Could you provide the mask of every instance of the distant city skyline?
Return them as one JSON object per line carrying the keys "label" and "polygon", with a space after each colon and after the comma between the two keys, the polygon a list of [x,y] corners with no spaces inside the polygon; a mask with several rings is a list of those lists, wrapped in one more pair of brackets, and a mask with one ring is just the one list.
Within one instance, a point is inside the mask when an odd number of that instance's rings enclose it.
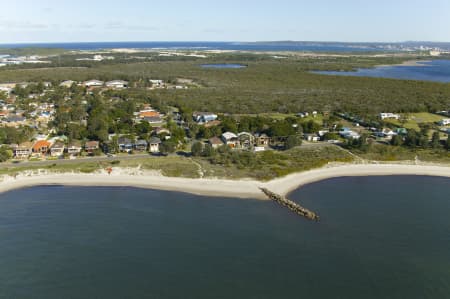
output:
{"label": "distant city skyline", "polygon": [[81,0],[69,3],[53,0],[41,0],[37,6],[35,1],[23,0],[2,5],[0,12],[0,43],[104,42],[109,41],[277,41],[282,40],[305,41],[375,42],[429,41],[450,42],[450,2],[446,0],[435,0],[431,6],[420,0],[374,1],[369,3],[353,0],[336,1],[320,0],[313,3],[300,0],[258,1],[251,0],[244,2],[232,0],[215,3],[203,0],[190,2],[177,0],[173,0],[168,3],[139,0],[117,4],[110,1],[101,0],[93,1]]}

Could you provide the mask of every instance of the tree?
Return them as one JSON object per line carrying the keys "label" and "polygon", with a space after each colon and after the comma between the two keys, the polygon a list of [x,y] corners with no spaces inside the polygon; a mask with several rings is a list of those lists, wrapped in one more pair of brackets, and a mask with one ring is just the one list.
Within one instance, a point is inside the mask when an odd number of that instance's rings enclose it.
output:
{"label": "tree", "polygon": [[202,155],[206,157],[210,157],[214,156],[215,152],[215,150],[210,144],[206,144],[203,149]]}
{"label": "tree", "polygon": [[192,155],[197,157],[198,156],[202,155],[203,149],[203,144],[201,142],[195,141],[197,142],[194,142],[191,148]]}
{"label": "tree", "polygon": [[12,157],[12,153],[10,149],[9,149],[5,146],[1,146],[0,149],[0,162],[4,162],[8,160]]}
{"label": "tree", "polygon": [[293,148],[293,147],[301,145],[302,141],[300,137],[299,136],[291,135],[292,136],[288,136],[285,142],[285,149],[287,150]]}
{"label": "tree", "polygon": [[0,100],[1,100],[5,101],[7,98],[7,93],[3,91],[0,91]]}
{"label": "tree", "polygon": [[431,147],[435,149],[439,147],[440,147],[440,135],[438,131],[436,131],[432,134]]}
{"label": "tree", "polygon": [[391,140],[391,145],[396,146],[401,146],[403,143],[403,138],[399,135],[394,135]]}
{"label": "tree", "polygon": [[161,153],[161,154],[166,155],[170,153],[171,153],[175,152],[176,148],[176,144],[172,141],[171,140],[168,140],[164,141],[160,144],[159,149]]}
{"label": "tree", "polygon": [[449,150],[450,152],[450,134],[448,134],[447,143],[446,141],[446,146],[447,150]]}
{"label": "tree", "polygon": [[411,147],[416,147],[418,143],[418,135],[416,131],[412,129],[410,130],[408,130],[408,132],[405,138],[405,145]]}

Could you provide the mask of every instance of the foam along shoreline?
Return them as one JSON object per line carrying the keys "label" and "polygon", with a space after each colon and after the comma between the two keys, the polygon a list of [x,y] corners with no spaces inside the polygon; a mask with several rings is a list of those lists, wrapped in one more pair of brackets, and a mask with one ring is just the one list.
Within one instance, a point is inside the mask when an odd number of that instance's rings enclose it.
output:
{"label": "foam along shoreline", "polygon": [[261,191],[260,187],[266,188],[275,193],[286,196],[295,189],[307,184],[327,179],[339,177],[364,176],[415,175],[450,177],[450,167],[446,166],[413,165],[391,164],[346,164],[339,166],[331,166],[293,174],[267,182],[261,182],[253,180],[200,179],[165,177],[156,172],[146,172],[134,173],[116,169],[109,175],[105,172],[89,174],[71,173],[50,173],[42,172],[38,173],[26,172],[19,174],[15,177],[7,176],[0,177],[0,193],[16,189],[35,186],[50,185],[81,186],[110,186],[133,187],[182,192],[205,196],[243,198],[269,200]]}

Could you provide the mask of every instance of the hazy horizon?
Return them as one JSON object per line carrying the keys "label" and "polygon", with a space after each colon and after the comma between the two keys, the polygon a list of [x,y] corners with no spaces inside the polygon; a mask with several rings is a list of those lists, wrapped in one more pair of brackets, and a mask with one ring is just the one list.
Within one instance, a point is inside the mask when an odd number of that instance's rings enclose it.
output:
{"label": "hazy horizon", "polygon": [[21,42],[0,42],[0,45],[23,45],[34,44],[38,45],[43,44],[50,44],[48,45],[57,44],[90,44],[97,43],[101,44],[116,43],[325,43],[348,44],[400,44],[419,43],[446,44],[450,44],[450,41],[417,40],[393,41],[350,41],[328,40],[256,40],[252,41],[248,40],[116,40],[94,41],[84,41],[55,41],[47,42],[43,41]]}

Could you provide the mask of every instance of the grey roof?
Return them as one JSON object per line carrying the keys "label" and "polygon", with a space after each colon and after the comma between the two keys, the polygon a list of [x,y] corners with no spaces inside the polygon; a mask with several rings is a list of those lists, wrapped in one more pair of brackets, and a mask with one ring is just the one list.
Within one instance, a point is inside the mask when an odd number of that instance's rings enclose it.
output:
{"label": "grey roof", "polygon": [[152,137],[149,142],[151,144],[160,144],[161,142],[160,138],[156,137]]}
{"label": "grey roof", "polygon": [[134,144],[139,145],[145,145],[146,146],[148,144],[146,140],[141,139],[139,140]]}
{"label": "grey roof", "polygon": [[121,144],[132,144],[132,141],[128,138],[124,137],[120,137],[118,140],[118,143]]}

